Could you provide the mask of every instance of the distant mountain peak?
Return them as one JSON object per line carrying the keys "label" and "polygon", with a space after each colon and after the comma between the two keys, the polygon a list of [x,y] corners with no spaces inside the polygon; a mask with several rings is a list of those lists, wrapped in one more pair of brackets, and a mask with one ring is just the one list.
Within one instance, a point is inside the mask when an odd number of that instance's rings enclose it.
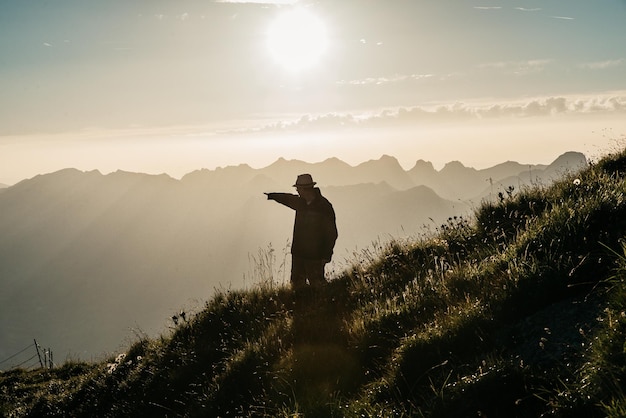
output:
{"label": "distant mountain peak", "polygon": [[389,165],[392,165],[400,167],[401,166],[397,158],[386,154],[383,154],[378,161]]}
{"label": "distant mountain peak", "polygon": [[398,160],[394,157],[387,154],[383,154],[380,158],[379,160],[384,161],[396,161]]}
{"label": "distant mountain peak", "polygon": [[434,165],[431,162],[422,159],[418,160],[410,171],[435,171]]}
{"label": "distant mountain peak", "polygon": [[453,160],[455,161],[451,161],[445,164],[444,169],[447,167],[450,168],[466,168],[463,163],[457,160]]}
{"label": "distant mountain peak", "polygon": [[554,162],[549,165],[554,166],[572,166],[573,168],[577,168],[581,165],[587,165],[587,160],[585,155],[579,152],[569,151],[559,156]]}
{"label": "distant mountain peak", "polygon": [[395,157],[384,154],[378,159],[373,159],[360,164],[358,165],[364,167],[374,165],[383,165],[387,167],[396,167],[396,166],[401,168],[399,161]]}
{"label": "distant mountain peak", "polygon": [[236,166],[232,165],[234,166],[216,167],[213,171],[217,172],[230,171],[243,170],[247,171],[254,170],[250,165],[243,163]]}
{"label": "distant mountain peak", "polygon": [[235,166],[229,166],[221,167],[217,167],[216,170],[219,169],[249,169],[253,168],[248,164],[246,163],[242,163]]}
{"label": "distant mountain peak", "polygon": [[310,164],[303,161],[295,159],[292,159],[288,160],[283,157],[279,157],[275,162],[271,164],[267,167],[265,168],[270,168],[283,167],[290,164]]}
{"label": "distant mountain peak", "polygon": [[474,168],[467,167],[462,163],[459,161],[452,161],[447,163],[446,163],[440,172],[442,174],[448,174],[461,172],[476,171]]}

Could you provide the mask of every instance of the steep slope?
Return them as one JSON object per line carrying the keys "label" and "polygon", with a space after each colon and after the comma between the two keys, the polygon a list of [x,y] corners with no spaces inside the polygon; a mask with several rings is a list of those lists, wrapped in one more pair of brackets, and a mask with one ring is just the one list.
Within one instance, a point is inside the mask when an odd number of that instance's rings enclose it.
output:
{"label": "steep slope", "polygon": [[[497,170],[495,174],[489,168],[481,172],[489,176],[491,184],[487,187],[479,194],[471,200],[476,202],[486,198],[490,198],[494,199],[500,193],[504,194],[512,188],[516,190],[520,190],[526,187],[535,186],[547,186],[556,180],[569,174],[574,173],[584,168],[589,164],[584,154],[573,152],[569,152],[560,156],[548,166],[528,166],[516,175],[512,176],[506,176],[502,175],[507,171]],[[510,164],[509,168],[513,168]]]}

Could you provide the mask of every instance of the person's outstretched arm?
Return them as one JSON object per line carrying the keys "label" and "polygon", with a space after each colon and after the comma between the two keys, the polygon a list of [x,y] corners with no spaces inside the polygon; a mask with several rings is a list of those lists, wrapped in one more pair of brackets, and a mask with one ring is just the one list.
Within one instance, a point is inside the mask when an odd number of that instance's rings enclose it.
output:
{"label": "person's outstretched arm", "polygon": [[292,209],[296,210],[301,198],[297,195],[288,193],[264,193],[267,197],[268,200],[273,200],[286,206]]}

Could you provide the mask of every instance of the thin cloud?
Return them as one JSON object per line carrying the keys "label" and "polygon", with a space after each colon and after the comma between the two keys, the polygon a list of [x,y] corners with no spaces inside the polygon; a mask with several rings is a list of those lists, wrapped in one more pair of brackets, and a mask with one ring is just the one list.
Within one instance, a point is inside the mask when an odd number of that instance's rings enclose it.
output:
{"label": "thin cloud", "polygon": [[246,3],[267,4],[294,4],[298,2],[300,0],[217,0],[214,2],[219,3]]}
{"label": "thin cloud", "polygon": [[490,68],[501,69],[509,67],[512,64],[509,62],[491,62],[489,63],[485,63],[478,66],[480,68],[484,68],[488,69]]}
{"label": "thin cloud", "polygon": [[395,83],[403,82],[408,81],[416,81],[433,77],[433,74],[412,74],[410,75],[396,75],[388,77],[371,77],[363,79],[347,80],[342,80],[336,83],[339,85],[379,85]]}
{"label": "thin cloud", "polygon": [[479,69],[495,69],[503,72],[520,76],[542,72],[547,66],[554,61],[551,59],[533,59],[535,60],[517,61],[506,61],[485,63],[478,66]]}
{"label": "thin cloud", "polygon": [[515,10],[517,10],[525,12],[537,12],[543,10],[540,8],[531,8],[515,7]]}
{"label": "thin cloud", "polygon": [[580,64],[579,67],[585,69],[598,70],[602,70],[610,68],[618,67],[623,65],[626,63],[626,59],[618,59],[614,60],[608,60],[595,62],[591,62]]}
{"label": "thin cloud", "polygon": [[498,10],[503,8],[500,6],[474,6],[474,9],[483,10]]}
{"label": "thin cloud", "polygon": [[547,65],[548,65],[553,61],[548,59],[542,60],[530,60],[524,63],[519,65],[515,73],[517,75],[522,75],[535,74],[543,71]]}
{"label": "thin cloud", "polygon": [[551,18],[563,20],[574,20],[576,19],[572,17],[562,16],[551,16]]}

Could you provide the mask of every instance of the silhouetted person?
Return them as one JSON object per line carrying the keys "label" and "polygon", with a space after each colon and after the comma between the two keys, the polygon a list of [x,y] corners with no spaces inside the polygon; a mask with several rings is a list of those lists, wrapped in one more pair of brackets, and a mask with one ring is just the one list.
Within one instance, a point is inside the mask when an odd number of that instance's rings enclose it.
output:
{"label": "silhouetted person", "polygon": [[324,270],[325,265],[331,260],[335,243],[338,236],[334,209],[329,201],[323,197],[312,178],[310,174],[300,174],[294,186],[299,194],[281,193],[265,193],[269,200],[274,200],[296,211],[295,218],[291,251],[292,257],[291,283],[294,290],[300,289],[306,286],[307,278],[310,286],[317,287],[325,283]]}

